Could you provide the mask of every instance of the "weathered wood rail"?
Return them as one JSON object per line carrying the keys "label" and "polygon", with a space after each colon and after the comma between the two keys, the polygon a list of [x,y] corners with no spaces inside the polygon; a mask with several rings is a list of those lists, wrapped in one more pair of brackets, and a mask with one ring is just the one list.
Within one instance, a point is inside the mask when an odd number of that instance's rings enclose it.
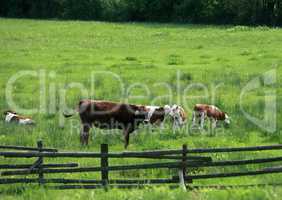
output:
{"label": "weathered wood rail", "polygon": [[[0,149],[6,150],[0,153],[0,157],[4,157],[4,159],[14,158],[29,158],[27,159],[38,158],[33,164],[0,164],[1,175],[0,184],[33,183],[56,189],[89,189],[102,188],[107,189],[113,187],[122,188],[143,187],[144,185],[169,184],[174,188],[176,183],[186,190],[186,185],[191,183],[195,180],[201,179],[224,178],[243,176],[252,176],[266,174],[282,173],[282,166],[277,165],[272,167],[250,171],[224,173],[202,174],[189,174],[191,168],[202,168],[221,167],[281,162],[282,165],[282,157],[276,157],[238,160],[216,161],[212,159],[211,155],[215,153],[226,153],[256,151],[265,151],[282,150],[282,145],[261,146],[251,147],[219,148],[189,149],[186,145],[182,145],[182,149],[170,150],[149,151],[137,152],[120,152],[122,153],[109,152],[108,144],[102,144],[99,152],[60,152],[56,149],[48,148],[44,148],[42,141],[38,141],[37,147],[7,146],[0,146]],[[147,169],[176,169],[178,174],[170,174],[170,178],[154,179],[133,179],[117,180],[109,178],[109,172],[114,171],[143,170]],[[78,158],[100,159],[100,166],[82,167],[78,163],[45,163],[45,158]],[[151,160],[160,160],[159,162],[153,163],[145,163],[110,166],[108,160],[112,158],[118,159],[133,158]],[[66,178],[68,173],[90,173],[99,172],[101,177],[99,180],[75,179],[70,179]],[[64,174],[64,178],[45,178],[49,174]],[[192,155],[194,154],[210,154],[207,156]],[[38,178],[28,178],[29,175],[33,177],[38,174]],[[14,176],[25,176],[25,178],[14,178]],[[13,178],[5,178],[8,176],[13,176]],[[63,184],[61,185],[48,185],[50,184]]]}
{"label": "weathered wood rail", "polygon": [[[31,151],[37,151],[39,150],[38,146],[37,148],[30,147],[18,146],[8,146],[0,145],[0,149],[5,149],[16,150]],[[42,148],[41,151],[44,152],[58,152],[58,150],[57,149],[49,148]]]}

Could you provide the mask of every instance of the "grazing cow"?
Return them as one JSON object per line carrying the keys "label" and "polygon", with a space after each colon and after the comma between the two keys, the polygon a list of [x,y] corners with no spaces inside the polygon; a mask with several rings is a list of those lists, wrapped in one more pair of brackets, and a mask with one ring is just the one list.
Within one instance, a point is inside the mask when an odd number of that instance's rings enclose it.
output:
{"label": "grazing cow", "polygon": [[144,106],[147,113],[147,116],[144,122],[147,123],[154,125],[157,125],[163,127],[163,123],[165,119],[165,118],[171,111],[171,107],[167,105],[163,107],[157,106]]}
{"label": "grazing cow", "polygon": [[167,116],[170,116],[173,120],[173,128],[175,129],[180,127],[184,125],[186,121],[187,117],[187,116],[184,110],[181,106],[175,105],[172,106],[166,105],[164,107],[154,106],[145,106],[148,112],[148,116],[145,122],[149,122],[149,123],[154,125],[155,124],[159,125],[162,127],[164,120]]}
{"label": "grazing cow", "polygon": [[182,107],[177,105],[173,105],[170,109],[169,115],[173,118],[173,127],[174,129],[182,127],[186,122],[187,118],[187,115],[185,111]]}
{"label": "grazing cow", "polygon": [[26,117],[19,115],[15,112],[11,111],[5,111],[4,114],[5,118],[5,122],[10,123],[16,123],[22,125],[35,125],[35,123],[30,117]]}
{"label": "grazing cow", "polygon": [[[89,129],[93,126],[103,129],[119,129],[123,130],[125,143],[125,148],[127,148],[129,141],[129,135],[137,129],[139,125],[145,121],[148,117],[148,112],[145,106],[140,106],[128,104],[121,103],[117,103],[106,101],[87,100],[83,100],[79,102],[77,110],[79,113],[82,125],[82,129],[81,133],[80,138],[82,145],[88,145],[89,135]],[[71,117],[72,115],[63,114],[66,117]]]}
{"label": "grazing cow", "polygon": [[205,118],[209,118],[211,120],[212,128],[216,128],[218,120],[219,121],[224,121],[225,124],[228,125],[230,124],[230,119],[228,115],[224,112],[223,112],[218,108],[216,106],[203,104],[196,104],[194,108],[193,117],[193,125],[194,127],[197,119],[197,118],[200,119],[199,124],[200,122],[200,126],[203,130]]}

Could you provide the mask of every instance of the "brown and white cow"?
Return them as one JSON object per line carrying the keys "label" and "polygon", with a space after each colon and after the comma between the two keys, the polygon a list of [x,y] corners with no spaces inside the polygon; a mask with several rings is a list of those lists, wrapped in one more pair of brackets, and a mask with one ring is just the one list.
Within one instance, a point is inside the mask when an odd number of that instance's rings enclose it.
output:
{"label": "brown and white cow", "polygon": [[5,118],[5,122],[10,123],[16,123],[22,125],[35,125],[35,122],[29,117],[22,116],[17,114],[16,112],[12,111],[8,110],[10,111],[5,111],[4,114]]}
{"label": "brown and white cow", "polygon": [[171,107],[167,105],[163,107],[159,106],[144,106],[145,110],[147,113],[146,119],[143,121],[148,124],[155,125],[162,127],[163,127],[163,123],[166,117],[167,116],[168,116],[171,111]]}
{"label": "brown and white cow", "polygon": [[213,105],[201,104],[196,104],[194,108],[193,117],[193,126],[195,126],[197,118],[198,119],[199,119],[200,126],[203,130],[204,126],[204,122],[206,118],[209,118],[211,121],[213,129],[214,128],[216,128],[218,120],[219,121],[224,121],[225,124],[229,125],[230,123],[230,119],[228,115],[217,107]]}
{"label": "brown and white cow", "polygon": [[[107,101],[87,100],[83,100],[79,102],[77,110],[79,113],[82,125],[82,129],[80,138],[82,145],[88,145],[89,135],[89,131],[92,126],[103,129],[119,129],[123,130],[125,145],[126,149],[129,143],[129,138],[130,134],[136,130],[141,123],[149,123],[153,124],[158,123],[163,121],[166,113],[165,109],[161,107],[157,107],[153,110],[149,107],[144,106],[140,105],[135,105],[122,103],[118,103]],[[72,115],[63,114],[66,117],[71,117]]]}
{"label": "brown and white cow", "polygon": [[176,129],[181,127],[186,123],[187,119],[187,115],[183,108],[181,106],[175,105],[172,106],[166,105],[164,107],[156,106],[145,106],[145,107],[148,111],[148,116],[146,121],[150,122],[149,123],[154,125],[155,124],[159,125],[162,127],[164,120],[167,116],[170,116],[172,118],[173,122],[173,128]]}

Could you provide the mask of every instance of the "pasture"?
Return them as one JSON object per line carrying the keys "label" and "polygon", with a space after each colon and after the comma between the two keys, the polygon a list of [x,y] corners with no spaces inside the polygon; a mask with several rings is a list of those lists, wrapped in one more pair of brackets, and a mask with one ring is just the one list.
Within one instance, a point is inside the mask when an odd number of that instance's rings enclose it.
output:
{"label": "pasture", "polygon": [[[180,148],[185,142],[190,148],[254,146],[282,143],[281,123],[282,119],[282,82],[282,55],[281,51],[282,39],[282,30],[278,28],[230,26],[217,26],[141,23],[113,23],[95,22],[0,19],[0,111],[9,108],[7,95],[11,97],[17,106],[26,109],[38,109],[39,111],[30,114],[38,124],[34,127],[28,127],[6,124],[1,119],[0,126],[0,145],[22,145],[33,146],[38,139],[43,139],[45,146],[57,148],[61,150],[98,151],[101,143],[108,143],[111,150],[123,151],[123,137],[120,131],[103,131],[92,128],[90,146],[81,148],[79,141],[79,116],[69,120],[62,119],[62,113],[65,109],[64,104],[73,109],[81,98],[102,99],[116,101],[127,101],[131,103],[164,105],[170,103],[182,104],[188,113],[188,121],[191,122],[191,110],[195,103],[209,103],[217,105],[228,113],[232,119],[231,125],[228,129],[220,128],[211,136],[209,129],[201,132],[187,128],[172,133],[171,128],[166,126],[164,130],[152,131],[145,127],[131,135],[129,150],[138,150],[171,149]],[[92,198],[133,199],[181,199],[188,198],[211,199],[279,199],[282,193],[282,189],[278,187],[220,190],[206,190],[187,192],[160,187],[137,190],[121,190],[115,189],[108,192],[101,190],[50,191],[40,188],[12,186],[4,186],[0,187],[0,199],[88,199]],[[264,103],[272,100],[266,90],[276,95],[276,121],[274,130],[268,131],[251,122],[242,111],[242,108],[252,116],[262,119],[264,115]],[[198,185],[213,184],[240,184],[281,183],[282,175],[277,174],[210,181],[196,181]],[[149,173],[130,172],[130,176],[158,178],[168,175],[165,170],[153,170]],[[246,85],[257,78],[260,84],[258,88],[239,98]],[[12,87],[12,94],[7,94],[6,90],[12,77],[24,72],[29,73],[16,80]],[[275,71],[276,80],[272,85],[265,84],[264,73]],[[261,158],[264,153],[251,153],[245,155],[239,154],[231,159]],[[99,177],[100,174],[90,173],[83,176],[90,178]],[[83,166],[94,165],[93,161],[85,159]],[[251,169],[251,166],[232,167],[239,170]],[[113,173],[112,177],[123,177],[129,174]],[[272,156],[281,156],[278,151]],[[229,158],[230,154],[225,154],[223,158]],[[224,168],[218,170],[218,172],[225,172]],[[275,113],[268,113],[271,118]]]}

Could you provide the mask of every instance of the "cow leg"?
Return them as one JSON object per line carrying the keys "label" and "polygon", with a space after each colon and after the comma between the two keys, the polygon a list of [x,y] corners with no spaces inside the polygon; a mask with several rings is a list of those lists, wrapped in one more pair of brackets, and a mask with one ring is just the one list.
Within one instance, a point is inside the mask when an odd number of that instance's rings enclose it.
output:
{"label": "cow leg", "polygon": [[174,120],[173,127],[174,130],[176,130],[180,128],[181,126],[178,120]]}
{"label": "cow leg", "polygon": [[200,126],[202,130],[204,127],[205,118],[205,114],[206,113],[202,112],[200,114],[201,118],[200,116]]}
{"label": "cow leg", "polygon": [[160,129],[163,130],[164,130],[164,123],[162,121],[160,124]]}
{"label": "cow leg", "polygon": [[124,139],[125,145],[124,143],[124,147],[126,150],[129,144],[130,133],[132,133],[134,129],[133,130],[133,125],[127,125],[129,126],[125,127],[123,131],[124,131]]}
{"label": "cow leg", "polygon": [[217,120],[215,119],[213,119],[213,128],[214,130],[217,126]]}
{"label": "cow leg", "polygon": [[211,135],[212,137],[215,133],[216,126],[217,120],[211,117],[210,120],[210,127]]}
{"label": "cow leg", "polygon": [[213,130],[214,132],[213,125],[213,118],[212,117],[209,119],[210,123],[210,131],[209,129],[210,133],[210,136],[213,136]]}
{"label": "cow leg", "polygon": [[196,112],[194,111],[192,115],[192,127],[195,127],[196,123]]}
{"label": "cow leg", "polygon": [[89,138],[90,124],[86,123],[83,123],[81,132],[80,139],[82,145],[88,145]]}
{"label": "cow leg", "polygon": [[[164,128],[164,121],[160,120],[158,120],[153,124],[157,126],[162,130],[164,130],[165,126]],[[153,128],[153,125],[150,126]],[[152,133],[154,131],[153,129]]]}
{"label": "cow leg", "polygon": [[177,128],[177,124],[174,120],[173,125],[173,130],[176,130]]}

